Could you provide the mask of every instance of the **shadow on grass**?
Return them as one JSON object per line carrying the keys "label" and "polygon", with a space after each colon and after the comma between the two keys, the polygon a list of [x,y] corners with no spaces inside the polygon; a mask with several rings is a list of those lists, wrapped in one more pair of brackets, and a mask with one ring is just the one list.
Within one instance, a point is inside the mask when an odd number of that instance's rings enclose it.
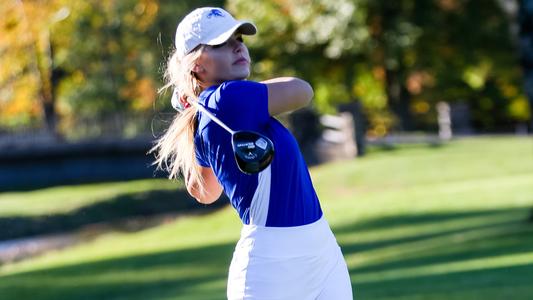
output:
{"label": "shadow on grass", "polygon": [[522,221],[521,218],[522,214],[530,208],[514,208],[512,209],[498,209],[478,211],[452,212],[445,212],[439,213],[431,212],[423,214],[410,214],[386,216],[355,223],[343,226],[335,227],[335,234],[341,234],[347,232],[351,232],[389,228],[393,228],[396,226],[434,224],[435,223],[453,220],[457,220],[475,217],[479,217],[500,216],[504,214],[515,214],[512,216],[521,220],[513,220],[516,221]]}
{"label": "shadow on grass", "polygon": [[[434,230],[424,231],[421,233],[406,235],[397,235],[392,238],[363,242],[348,243],[343,246],[344,251],[353,252],[353,253],[412,243],[419,243],[428,240],[440,239],[444,240],[448,237],[458,236],[465,233],[470,232],[491,230],[492,237],[503,235],[516,230],[526,230],[531,231],[533,226],[528,226],[527,217],[527,210],[525,209],[515,209],[495,211],[464,212],[458,213],[431,214],[421,215],[404,215],[393,217],[386,217],[346,226],[335,228],[334,231],[337,237],[342,239],[343,234],[351,234],[359,232],[388,229],[386,228],[394,229],[406,226],[416,228],[416,226],[435,226]],[[438,225],[444,222],[453,224],[454,221],[464,223],[459,226],[453,226],[449,229]],[[474,220],[473,218],[479,219],[473,224],[469,224],[467,219]],[[480,216],[486,219],[482,224],[478,224]],[[479,238],[486,238],[484,235]]]}
{"label": "shadow on grass", "polygon": [[[341,244],[345,256],[366,255],[370,260],[362,261],[360,266],[352,265],[350,269],[355,295],[362,299],[503,299],[528,299],[533,293],[531,282],[533,271],[533,263],[511,262],[508,267],[494,266],[490,264],[494,259],[505,257],[510,260],[514,257],[533,253],[533,224],[528,222],[529,207],[508,209],[453,213],[436,213],[421,215],[401,215],[371,220],[334,228],[337,238],[342,241],[344,237],[348,242]],[[411,229],[395,235],[386,234],[387,238],[380,239],[377,231],[398,228]],[[357,242],[357,232],[368,234],[376,231],[377,237],[371,241]],[[468,266],[473,262],[479,264],[473,268]],[[485,263],[489,266],[485,268],[478,266]],[[424,226],[424,230],[416,231]]]}
{"label": "shadow on grass", "polygon": [[234,247],[234,243],[227,243],[195,248],[131,256],[46,269],[1,277],[0,284],[0,299],[142,299],[199,299],[225,299],[227,271]]}
{"label": "shadow on grass", "polygon": [[[512,257],[533,252],[533,225],[525,221],[529,209],[515,208],[498,210],[424,215],[403,215],[355,223],[333,229],[340,241],[363,233],[371,235],[375,230],[411,227],[415,230],[393,234],[382,240],[378,235],[370,242],[349,241],[341,244],[344,253],[348,258],[360,255],[366,257],[357,264],[349,264],[356,299],[522,299],[528,299],[533,293],[531,282],[533,271],[533,263],[524,259],[512,261]],[[191,299],[225,299],[226,278],[234,243],[225,243],[188,249],[184,249],[102,260],[2,276],[0,280],[0,299]],[[494,265],[493,262],[501,257],[511,257]],[[416,230],[419,226],[423,226],[424,230]]]}
{"label": "shadow on grass", "polygon": [[220,208],[229,202],[224,198],[208,206],[199,203],[195,200],[184,190],[176,190],[155,190],[147,192],[127,194],[89,205],[68,213],[37,216],[11,217],[0,217],[0,240],[4,240],[37,235],[63,232],[78,229],[86,225],[98,223],[116,223],[120,230],[120,222],[133,217],[148,217],[171,213],[187,213],[198,212],[207,213]]}
{"label": "shadow on grass", "polygon": [[387,141],[385,140],[372,142],[367,145],[366,150],[366,154],[371,154],[383,152],[389,152],[401,150],[414,149],[439,149],[447,146],[447,143],[433,138],[423,138],[416,141],[409,143],[396,143],[393,141]]}
{"label": "shadow on grass", "polygon": [[394,279],[357,283],[357,271],[352,271],[352,282],[355,277],[354,292],[356,299],[426,299],[488,300],[514,299],[521,300],[529,300],[533,294],[533,288],[531,282],[533,271],[533,263],[516,266],[498,267],[490,267],[479,270],[472,270],[456,272],[449,272],[442,274],[435,274]]}

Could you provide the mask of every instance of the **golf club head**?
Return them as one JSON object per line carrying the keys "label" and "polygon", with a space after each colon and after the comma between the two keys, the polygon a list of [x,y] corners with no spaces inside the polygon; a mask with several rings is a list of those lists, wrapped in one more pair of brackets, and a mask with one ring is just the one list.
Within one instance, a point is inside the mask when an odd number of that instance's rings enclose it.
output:
{"label": "golf club head", "polygon": [[250,131],[236,131],[232,137],[232,144],[238,168],[245,174],[254,174],[260,172],[269,166],[274,156],[274,146],[272,141],[264,135]]}

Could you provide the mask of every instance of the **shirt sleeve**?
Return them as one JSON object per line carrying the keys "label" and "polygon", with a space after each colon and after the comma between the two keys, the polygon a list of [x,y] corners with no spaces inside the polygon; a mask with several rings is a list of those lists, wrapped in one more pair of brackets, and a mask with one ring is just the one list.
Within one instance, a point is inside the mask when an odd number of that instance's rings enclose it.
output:
{"label": "shirt sleeve", "polygon": [[194,138],[195,154],[197,163],[201,166],[204,167],[210,167],[210,165],[205,154],[204,147],[200,133],[196,133]]}
{"label": "shirt sleeve", "polygon": [[262,83],[251,81],[229,81],[222,84],[219,89],[220,97],[217,105],[220,111],[221,117],[229,123],[228,125],[235,130],[256,130],[266,124],[270,117],[268,110],[268,90],[266,85]]}

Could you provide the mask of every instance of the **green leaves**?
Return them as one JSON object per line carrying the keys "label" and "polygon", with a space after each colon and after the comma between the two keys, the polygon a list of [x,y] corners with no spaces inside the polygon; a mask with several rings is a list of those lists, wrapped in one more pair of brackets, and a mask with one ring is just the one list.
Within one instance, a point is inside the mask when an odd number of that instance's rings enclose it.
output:
{"label": "green leaves", "polygon": [[[434,105],[440,101],[469,103],[476,126],[484,130],[491,130],[504,124],[530,119],[529,109],[523,89],[517,50],[512,42],[510,27],[512,21],[494,0],[481,5],[474,1],[437,1],[415,0],[381,1],[357,0],[300,0],[252,1],[238,0],[218,1],[161,1],[155,0],[21,1],[9,0],[0,5],[0,11],[5,17],[0,22],[0,126],[39,125],[53,116],[43,114],[46,105],[53,106],[60,124],[67,121],[71,129],[77,119],[105,114],[150,112],[156,104],[157,109],[170,109],[166,97],[161,102],[156,92],[160,86],[164,61],[173,45],[175,26],[184,15],[197,6],[224,6],[238,18],[251,20],[258,25],[258,35],[246,38],[254,64],[252,78],[257,80],[284,75],[300,76],[311,82],[315,89],[315,106],[321,112],[334,112],[339,104],[360,100],[373,120],[390,115],[384,134],[394,126],[393,120],[413,124],[412,129],[425,130],[435,127]],[[496,118],[490,127],[483,119]]]}

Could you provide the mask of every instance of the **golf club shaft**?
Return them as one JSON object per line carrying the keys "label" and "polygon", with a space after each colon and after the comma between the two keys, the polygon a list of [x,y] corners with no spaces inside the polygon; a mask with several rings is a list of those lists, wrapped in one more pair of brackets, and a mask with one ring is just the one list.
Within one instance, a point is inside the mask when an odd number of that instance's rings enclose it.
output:
{"label": "golf club shaft", "polygon": [[235,132],[226,125],[220,120],[216,117],[203,106],[199,103],[195,101],[191,101],[194,106],[195,106],[204,113],[212,120],[222,127],[231,134],[233,135]]}

